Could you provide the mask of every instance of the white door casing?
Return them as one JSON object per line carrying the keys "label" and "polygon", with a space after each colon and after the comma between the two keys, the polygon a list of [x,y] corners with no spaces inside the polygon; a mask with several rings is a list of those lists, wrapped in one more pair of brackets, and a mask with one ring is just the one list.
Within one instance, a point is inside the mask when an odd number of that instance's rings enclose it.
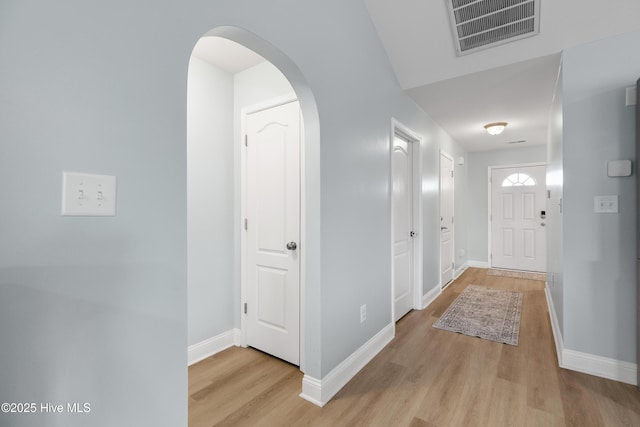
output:
{"label": "white door casing", "polygon": [[246,344],[296,365],[300,362],[300,227],[300,173],[301,119],[299,103],[294,101],[247,114],[245,118],[246,139],[246,186],[245,190],[246,222],[246,263],[245,267],[246,289],[244,293],[245,309],[244,320]]}
{"label": "white door casing", "polygon": [[546,166],[542,165],[499,168],[492,168],[490,181],[491,195],[490,227],[491,233],[491,248],[490,261],[492,267],[519,270],[545,272],[546,268],[546,244],[545,219],[541,212],[546,211]]}
{"label": "white door casing", "polygon": [[453,280],[454,274],[454,172],[454,168],[453,159],[444,153],[440,153],[440,247],[441,257],[441,286],[444,287]]}
{"label": "white door casing", "polygon": [[413,308],[414,293],[413,289],[414,285],[413,280],[414,269],[413,262],[414,255],[413,240],[415,233],[413,229],[413,157],[413,143],[397,135],[394,134],[392,152],[392,186],[393,254],[394,314],[394,321],[398,320]]}

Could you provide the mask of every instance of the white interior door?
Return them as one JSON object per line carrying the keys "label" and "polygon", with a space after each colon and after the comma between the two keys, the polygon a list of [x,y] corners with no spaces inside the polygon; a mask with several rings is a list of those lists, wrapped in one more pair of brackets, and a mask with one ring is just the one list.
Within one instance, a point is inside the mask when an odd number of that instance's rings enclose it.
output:
{"label": "white interior door", "polygon": [[452,159],[443,153],[440,154],[440,218],[441,216],[440,231],[441,265],[441,285],[444,287],[453,280],[454,272],[454,242],[453,238],[454,234],[453,230],[454,226],[454,168]]}
{"label": "white interior door", "polygon": [[246,184],[246,240],[247,252],[245,324],[247,345],[254,347],[294,364],[299,365],[300,249],[300,163],[301,121],[298,101],[246,115],[247,146],[246,151],[247,171]]}
{"label": "white interior door", "polygon": [[546,189],[546,166],[526,166],[528,167],[495,168],[491,170],[491,263],[492,267],[509,269],[546,272],[546,235],[545,231]]}
{"label": "white interior door", "polygon": [[395,135],[392,152],[392,203],[393,225],[393,272],[394,294],[394,321],[398,320],[413,308],[412,300],[413,296],[413,234],[412,196],[413,192],[412,187],[412,143]]}

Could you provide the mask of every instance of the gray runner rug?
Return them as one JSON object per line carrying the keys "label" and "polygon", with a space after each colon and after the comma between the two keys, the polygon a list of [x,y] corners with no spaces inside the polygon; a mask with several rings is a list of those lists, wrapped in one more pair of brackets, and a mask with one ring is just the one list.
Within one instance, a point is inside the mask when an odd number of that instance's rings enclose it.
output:
{"label": "gray runner rug", "polygon": [[523,292],[499,290],[470,284],[456,299],[439,319],[433,324],[434,328],[461,333],[467,335],[516,346],[518,345],[520,321],[523,297]]}

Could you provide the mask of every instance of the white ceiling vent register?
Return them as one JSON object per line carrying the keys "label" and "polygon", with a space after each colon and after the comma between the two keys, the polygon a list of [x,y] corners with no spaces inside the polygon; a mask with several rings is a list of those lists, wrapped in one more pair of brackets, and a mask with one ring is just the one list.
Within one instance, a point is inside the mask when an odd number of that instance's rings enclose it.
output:
{"label": "white ceiling vent register", "polygon": [[456,48],[456,52],[458,56],[466,54],[535,35],[539,33],[540,0],[446,0],[448,6]]}

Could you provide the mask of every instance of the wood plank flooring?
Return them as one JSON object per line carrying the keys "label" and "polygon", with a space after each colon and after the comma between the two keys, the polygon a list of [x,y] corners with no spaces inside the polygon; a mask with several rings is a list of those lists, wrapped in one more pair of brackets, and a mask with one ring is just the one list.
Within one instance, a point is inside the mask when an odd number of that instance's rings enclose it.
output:
{"label": "wood plank flooring", "polygon": [[[300,398],[302,374],[296,367],[252,349],[230,348],[189,368],[189,427],[227,426],[492,426],[640,426],[640,391],[634,386],[558,368],[544,292],[544,282],[486,275],[486,270],[471,268],[447,288],[439,298],[425,310],[411,312],[397,323],[395,339],[322,409]],[[515,347],[435,329],[431,326],[469,283],[503,289],[524,291],[519,347]]]}

